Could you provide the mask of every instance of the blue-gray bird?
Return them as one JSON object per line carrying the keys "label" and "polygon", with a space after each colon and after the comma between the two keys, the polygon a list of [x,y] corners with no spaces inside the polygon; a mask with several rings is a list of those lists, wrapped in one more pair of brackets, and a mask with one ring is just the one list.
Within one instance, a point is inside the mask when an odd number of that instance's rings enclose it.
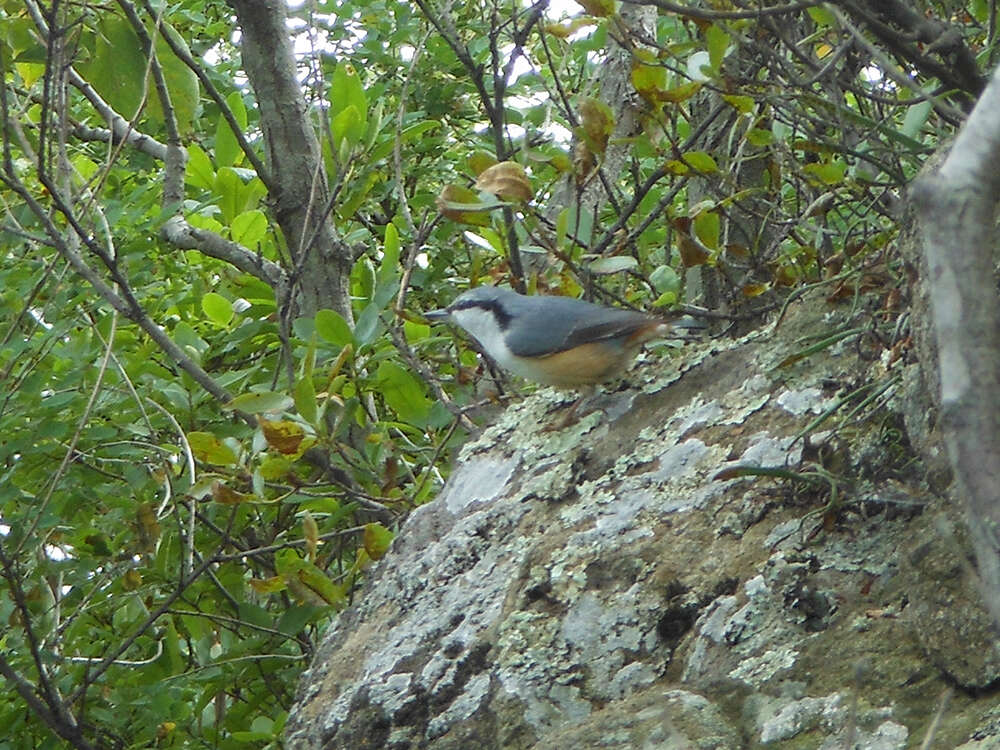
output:
{"label": "blue-gray bird", "polygon": [[642,313],[603,306],[572,298],[552,296],[526,296],[501,287],[481,286],[462,293],[447,308],[424,313],[429,320],[450,320],[471,335],[488,355],[506,370],[536,382],[560,388],[577,388],[606,382],[623,373],[632,362],[642,345],[649,340],[667,335],[672,327],[661,319]]}

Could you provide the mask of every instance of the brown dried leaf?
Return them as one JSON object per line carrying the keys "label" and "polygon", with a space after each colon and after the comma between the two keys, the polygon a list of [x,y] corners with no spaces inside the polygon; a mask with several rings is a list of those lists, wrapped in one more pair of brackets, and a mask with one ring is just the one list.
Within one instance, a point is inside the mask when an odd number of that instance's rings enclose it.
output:
{"label": "brown dried leaf", "polygon": [[533,197],[533,193],[529,178],[523,167],[516,162],[505,161],[487,168],[480,173],[475,184],[476,189],[491,193],[504,201],[521,202],[527,202]]}

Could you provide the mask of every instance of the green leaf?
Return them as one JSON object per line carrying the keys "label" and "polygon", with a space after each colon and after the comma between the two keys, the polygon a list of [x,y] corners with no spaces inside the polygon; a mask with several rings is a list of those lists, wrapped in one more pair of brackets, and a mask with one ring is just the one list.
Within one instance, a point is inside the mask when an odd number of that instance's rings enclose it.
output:
{"label": "green leaf", "polygon": [[658,97],[663,101],[669,103],[679,103],[688,100],[700,90],[702,84],[697,81],[691,81],[662,92]]}
{"label": "green leaf", "polygon": [[660,295],[653,303],[653,307],[657,307],[671,306],[677,303],[678,299],[678,294],[673,291],[668,291]]}
{"label": "green leaf", "polygon": [[633,64],[631,78],[633,86],[638,93],[650,101],[655,101],[659,99],[660,95],[667,87],[667,68],[661,65],[640,63],[637,59]]}
{"label": "green leaf", "polygon": [[592,97],[582,97],[578,104],[580,123],[578,135],[586,144],[589,149],[596,154],[603,154],[606,149],[609,137],[614,130],[615,122],[614,114],[607,103]]}
{"label": "green leaf", "polygon": [[393,532],[388,529],[381,524],[376,522],[372,522],[365,525],[363,532],[363,545],[365,550],[372,560],[378,560],[387,552],[393,538]]}
{"label": "green leaf", "polygon": [[692,226],[695,234],[702,243],[711,250],[718,250],[720,233],[720,216],[714,211],[703,211],[693,218]]}
{"label": "green leaf", "polygon": [[324,608],[306,605],[293,605],[285,610],[276,624],[276,629],[290,637],[298,635],[306,626],[318,620],[321,615],[325,612]]}
{"label": "green leaf", "polygon": [[315,424],[318,414],[316,394],[315,388],[311,377],[302,377],[295,383],[294,394],[294,401],[297,413],[308,423]]}
{"label": "green leaf", "polygon": [[356,71],[350,63],[342,62],[336,66],[331,77],[330,88],[330,103],[331,129],[335,146],[339,150],[346,144],[351,147],[360,143],[364,137],[367,129],[368,115],[368,106],[366,94]]}
{"label": "green leaf", "polygon": [[200,337],[191,325],[181,320],[175,327],[172,333],[172,337],[177,345],[186,350],[188,354],[199,360],[204,353],[208,351],[210,345],[204,339]]}
{"label": "green leaf", "polygon": [[803,172],[810,176],[815,184],[827,185],[828,186],[837,185],[843,182],[846,169],[846,163],[838,160],[825,163],[819,163],[807,164],[802,168]]}
{"label": "green leaf", "polygon": [[294,549],[284,549],[275,554],[276,570],[286,581],[293,592],[298,590],[301,594],[296,594],[301,600],[307,598],[302,595],[312,593],[310,600],[315,601],[317,597],[321,600],[334,605],[339,604],[345,599],[344,589],[331,581],[327,575],[315,565],[301,558]]}
{"label": "green leaf", "polygon": [[699,172],[707,174],[718,172],[718,165],[712,156],[704,151],[690,151],[682,155],[683,161],[689,166]]}
{"label": "green leaf", "polygon": [[678,293],[680,288],[680,277],[674,268],[668,265],[660,265],[649,275],[649,280],[658,293],[662,294],[668,292]]}
{"label": "green leaf", "polygon": [[587,266],[590,272],[599,275],[607,275],[635,269],[638,268],[638,262],[633,256],[612,256],[598,259],[591,263]]}
{"label": "green leaf", "polygon": [[262,716],[256,716],[251,723],[250,731],[254,733],[261,734],[271,737],[274,737],[274,722],[270,717]]}
{"label": "green leaf", "polygon": [[113,14],[103,14],[99,20],[90,61],[78,65],[80,72],[109,105],[127,119],[135,118],[140,111],[143,101],[147,60],[141,43],[130,23],[123,17]]}
{"label": "green leaf", "polygon": [[916,138],[926,122],[932,110],[933,101],[929,98],[907,108],[902,127],[901,132],[911,138]]}
{"label": "green leaf", "polygon": [[373,296],[377,282],[377,273],[371,258],[368,254],[363,254],[356,261],[352,270],[352,295],[362,300],[371,300]]}
{"label": "green leaf", "polygon": [[351,105],[331,119],[331,130],[333,141],[339,148],[344,144],[351,147],[359,143],[364,133],[364,123],[356,107]]}
{"label": "green leaf", "polygon": [[431,401],[425,396],[421,382],[409,371],[390,359],[380,363],[376,376],[380,392],[386,403],[398,416],[401,421],[420,426],[425,423],[431,408]]}
{"label": "green leaf", "polygon": [[[557,230],[564,233],[570,240],[577,240],[582,244],[587,246],[590,242],[593,229],[594,216],[593,212],[585,206],[574,203],[562,212],[557,223]],[[565,215],[565,229],[562,228],[562,219]]]}
{"label": "green leaf", "polygon": [[293,468],[294,464],[294,460],[286,456],[278,454],[278,455],[271,454],[264,458],[259,465],[259,470],[262,478],[269,481],[273,481],[283,479]]}
{"label": "green leaf", "polygon": [[188,148],[188,160],[185,173],[185,181],[191,186],[209,191],[214,190],[216,177],[215,170],[207,154],[196,144],[191,144]]}
{"label": "green leaf", "polygon": [[613,15],[616,9],[615,4],[615,0],[577,0],[578,4],[583,7],[586,13],[596,17],[609,17]]}
{"label": "green leaf", "polygon": [[[220,114],[217,121],[215,143],[215,150],[216,164],[220,166],[231,166],[238,165],[244,160],[245,156],[231,127],[224,117]],[[226,103],[243,133],[247,130],[247,113],[240,91],[233,91],[226,99]]]}
{"label": "green leaf", "polygon": [[714,24],[706,29],[705,35],[709,57],[709,64],[713,72],[718,73],[721,68],[721,64],[726,54],[730,41],[730,35],[720,27]]}
{"label": "green leaf", "polygon": [[[170,104],[180,133],[187,134],[193,131],[200,102],[200,84],[196,74],[180,59],[174,53],[162,36],[157,36],[155,44],[157,58],[160,64],[170,97]],[[190,54],[190,50],[184,38],[165,20],[161,25],[162,35],[171,37],[174,43]],[[160,98],[151,92],[150,111],[159,122],[164,121]]]}
{"label": "green leaf", "polygon": [[228,466],[235,465],[238,460],[237,454],[228,446],[211,433],[196,431],[186,434],[188,443],[195,458],[200,461],[220,466]]}
{"label": "green leaf", "polygon": [[[400,136],[401,145],[412,141],[426,133],[441,126],[441,123],[434,121],[423,121],[402,129]],[[395,141],[395,137],[393,136],[382,141],[374,147],[369,155],[369,159],[374,162],[385,158],[391,154],[394,148]]]}
{"label": "green leaf", "polygon": [[835,17],[829,9],[820,5],[808,7],[806,11],[817,26],[829,28],[837,25]]}
{"label": "green leaf", "polygon": [[268,412],[288,411],[294,404],[293,399],[285,393],[279,392],[262,391],[242,394],[233,399],[222,407],[228,410],[236,410],[252,414]]}
{"label": "green leaf", "polygon": [[724,101],[734,108],[742,114],[748,114],[754,111],[756,105],[755,101],[752,97],[744,95],[727,95],[722,96]]}
{"label": "green leaf", "polygon": [[221,167],[216,174],[214,187],[219,199],[219,206],[222,211],[223,220],[226,224],[231,224],[236,215],[241,212],[241,195],[242,181],[235,171],[230,167]]}
{"label": "green leaf", "polygon": [[234,314],[232,303],[224,297],[214,292],[209,292],[203,296],[201,302],[202,308],[209,319],[219,327],[226,327],[232,319]]}
{"label": "green leaf", "polygon": [[398,231],[395,226],[391,222],[386,225],[385,234],[385,239],[383,247],[383,256],[378,269],[378,276],[379,282],[382,282],[397,278],[400,250],[400,244]]}
{"label": "green leaf", "polygon": [[379,316],[381,309],[376,303],[372,302],[366,306],[358,318],[355,325],[353,338],[357,348],[359,348],[371,342],[375,335],[379,322]]}
{"label": "green leaf", "polygon": [[338,312],[328,309],[322,309],[316,312],[315,321],[315,329],[319,336],[329,343],[342,347],[352,343],[353,339],[351,328],[345,319]]}
{"label": "green leaf", "polygon": [[347,220],[352,219],[359,208],[368,196],[373,188],[380,180],[382,175],[377,171],[370,171],[363,180],[352,183],[348,190],[347,195],[344,201],[337,210],[338,215],[343,219]]}
{"label": "green leaf", "polygon": [[408,342],[415,343],[426,339],[430,336],[431,328],[429,325],[406,320],[403,324],[404,334]]}
{"label": "green leaf", "polygon": [[492,153],[482,150],[478,150],[469,155],[466,160],[467,165],[472,174],[478,175],[487,169],[497,164],[499,162]]}
{"label": "green leaf", "polygon": [[350,108],[354,109],[357,118],[361,125],[361,134],[358,139],[363,135],[367,120],[368,107],[366,94],[355,69],[350,63],[342,62],[337,65],[331,77],[330,88],[330,96],[331,114],[334,118]]}
{"label": "green leaf", "polygon": [[259,244],[266,238],[268,225],[266,215],[258,209],[252,209],[235,216],[231,222],[230,233],[232,240],[252,250],[257,250]]}

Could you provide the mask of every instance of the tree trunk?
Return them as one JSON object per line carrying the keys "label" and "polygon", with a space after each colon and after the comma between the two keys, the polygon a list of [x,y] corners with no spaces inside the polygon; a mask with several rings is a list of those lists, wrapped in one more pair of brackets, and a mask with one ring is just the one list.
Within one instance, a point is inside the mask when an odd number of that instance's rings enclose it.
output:
{"label": "tree trunk", "polygon": [[[243,64],[256,95],[272,181],[268,187],[278,224],[283,232],[293,266],[291,270],[292,300],[298,314],[313,314],[317,309],[330,308],[352,321],[348,289],[348,282],[353,260],[351,252],[327,220],[331,206],[330,195],[320,147],[296,71],[291,36],[287,27],[285,4],[282,0],[230,0],[242,31],[241,41]],[[279,299],[279,306],[287,301]]]}
{"label": "tree trunk", "polygon": [[984,596],[996,623],[1000,624],[1000,410],[1000,331],[997,326],[1000,313],[997,297],[993,253],[997,207],[1000,202],[1000,174],[995,167],[1000,145],[1000,73],[999,69],[974,109],[939,171],[916,182],[912,194],[923,218],[924,252],[927,264],[931,319],[937,342],[942,432],[954,472],[958,491],[964,498]]}

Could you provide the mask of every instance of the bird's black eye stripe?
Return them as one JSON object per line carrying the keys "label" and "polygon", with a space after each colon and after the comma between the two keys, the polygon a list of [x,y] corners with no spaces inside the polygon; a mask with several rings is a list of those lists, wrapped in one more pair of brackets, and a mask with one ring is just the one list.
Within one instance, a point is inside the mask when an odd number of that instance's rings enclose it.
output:
{"label": "bird's black eye stripe", "polygon": [[460,310],[471,309],[480,309],[492,313],[499,326],[502,330],[506,330],[509,326],[511,320],[511,316],[498,301],[494,300],[462,299],[455,302],[449,308],[452,312]]}

